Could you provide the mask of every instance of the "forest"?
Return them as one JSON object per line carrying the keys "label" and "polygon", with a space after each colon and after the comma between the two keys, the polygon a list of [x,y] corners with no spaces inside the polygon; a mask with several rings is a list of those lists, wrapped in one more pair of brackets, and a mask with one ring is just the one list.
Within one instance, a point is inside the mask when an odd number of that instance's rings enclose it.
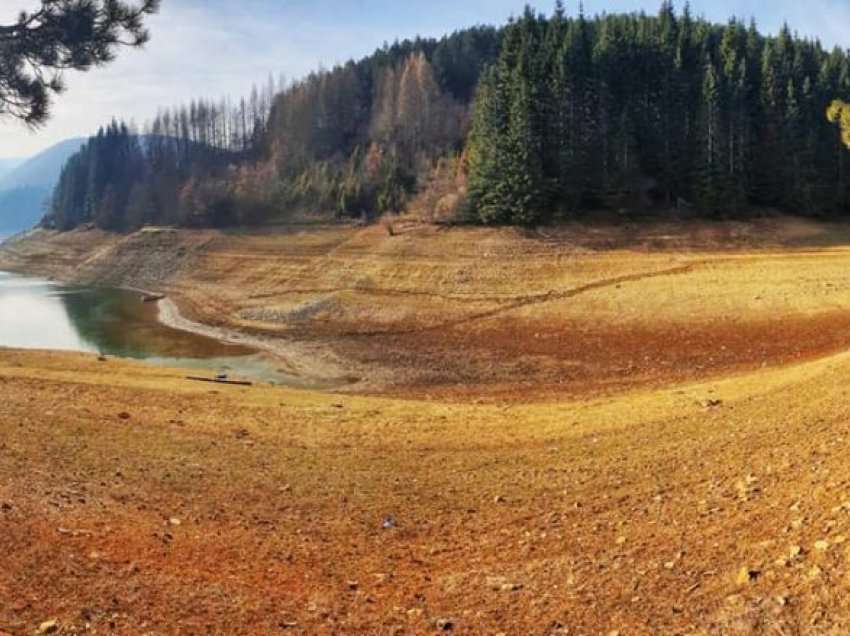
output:
{"label": "forest", "polygon": [[318,71],[293,83],[271,81],[244,100],[203,100],[164,110],[140,132],[116,121],[99,132],[65,167],[44,224],[66,230],[88,222],[112,230],[130,230],[150,223],[195,226],[256,225],[302,218],[372,218],[411,210],[432,221],[527,225],[589,217],[600,211],[685,211],[711,218],[735,218],[771,210],[830,218],[850,213],[850,166],[835,117],[826,118],[830,103],[850,98],[850,63],[847,53],[795,35],[787,25],[775,36],[761,35],[754,22],[710,23],[664,1],[658,14],[568,15],[561,1],[547,17],[528,8],[502,28],[478,26],[438,39],[419,39],[386,45],[365,59]]}

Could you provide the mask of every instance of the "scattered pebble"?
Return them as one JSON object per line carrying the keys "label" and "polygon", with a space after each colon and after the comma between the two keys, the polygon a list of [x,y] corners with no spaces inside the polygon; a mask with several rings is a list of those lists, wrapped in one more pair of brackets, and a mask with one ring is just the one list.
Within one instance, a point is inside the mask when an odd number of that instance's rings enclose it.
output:
{"label": "scattered pebble", "polygon": [[738,585],[743,586],[747,585],[757,580],[761,574],[759,570],[746,566],[739,571],[737,578]]}
{"label": "scattered pebble", "polygon": [[59,632],[59,625],[58,621],[54,620],[49,620],[51,621],[46,621],[40,624],[38,631],[39,634],[51,634]]}
{"label": "scattered pebble", "polygon": [[454,630],[455,626],[455,621],[450,618],[440,618],[435,621],[435,625],[438,630],[445,632],[450,632]]}

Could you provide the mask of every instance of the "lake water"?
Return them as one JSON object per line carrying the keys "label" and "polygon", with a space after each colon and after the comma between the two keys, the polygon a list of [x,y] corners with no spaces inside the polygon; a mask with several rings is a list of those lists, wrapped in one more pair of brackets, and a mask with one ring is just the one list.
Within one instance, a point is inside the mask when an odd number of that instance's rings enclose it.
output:
{"label": "lake water", "polygon": [[159,322],[157,303],[143,303],[139,293],[113,289],[65,286],[42,280],[0,272],[0,347],[88,352],[141,360],[161,366],[204,369],[228,373],[234,377],[274,383],[295,385],[306,384],[288,376],[274,357],[245,347],[225,343],[206,337],[170,328]]}

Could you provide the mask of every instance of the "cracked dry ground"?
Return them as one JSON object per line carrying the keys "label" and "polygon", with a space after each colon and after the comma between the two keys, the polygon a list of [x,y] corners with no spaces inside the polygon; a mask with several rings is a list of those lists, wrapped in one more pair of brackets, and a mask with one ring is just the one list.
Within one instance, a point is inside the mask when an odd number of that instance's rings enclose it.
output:
{"label": "cracked dry ground", "polygon": [[74,354],[0,352],[0,629],[11,634],[34,634],[43,624],[59,633],[171,634],[428,634],[440,629],[459,634],[842,634],[850,630],[846,591],[850,572],[849,355],[698,384],[636,392],[600,400],[508,406],[445,404],[262,388],[208,387],[185,382],[177,372]]}

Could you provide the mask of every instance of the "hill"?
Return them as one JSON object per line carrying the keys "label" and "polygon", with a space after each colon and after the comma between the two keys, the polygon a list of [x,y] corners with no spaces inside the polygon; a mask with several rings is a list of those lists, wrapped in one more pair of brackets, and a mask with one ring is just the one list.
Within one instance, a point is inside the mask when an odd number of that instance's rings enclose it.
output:
{"label": "hill", "polygon": [[57,183],[63,166],[80,148],[85,141],[81,137],[61,142],[26,160],[0,160],[0,233],[13,233],[32,227],[44,216],[50,196]]}
{"label": "hill", "polygon": [[13,234],[33,227],[39,223],[46,211],[49,198],[49,189],[37,186],[29,186],[0,191],[0,234]]}
{"label": "hill", "polygon": [[[526,226],[581,218],[600,212],[636,212],[676,208],[715,218],[744,217],[764,207],[809,216],[846,217],[850,209],[850,161],[844,161],[839,131],[825,116],[831,101],[850,99],[850,58],[845,50],[826,51],[817,41],[796,37],[787,26],[773,37],[735,19],[721,25],[693,17],[687,8],[678,15],[666,1],[658,15],[630,14],[569,17],[561,10],[548,17],[529,11],[501,28],[470,28],[438,40],[413,40],[386,47],[368,57],[313,74],[260,101],[267,106],[206,102],[162,112],[149,129],[174,141],[164,147],[141,149],[129,142],[126,127],[115,124],[90,142],[88,151],[70,164],[54,199],[54,226],[65,229],[92,222],[105,229],[133,229],[145,224],[241,226],[290,220],[296,216],[368,218],[414,209],[431,219]],[[115,164],[117,155],[132,161]]]}
{"label": "hill", "polygon": [[58,143],[28,159],[19,162],[16,167],[0,177],[0,191],[4,191],[24,187],[33,187],[52,188],[57,182],[62,168],[71,156],[76,153],[85,142],[85,138],[73,138]]}
{"label": "hill", "polygon": [[5,158],[0,160],[0,179],[24,163],[25,159],[15,158]]}

